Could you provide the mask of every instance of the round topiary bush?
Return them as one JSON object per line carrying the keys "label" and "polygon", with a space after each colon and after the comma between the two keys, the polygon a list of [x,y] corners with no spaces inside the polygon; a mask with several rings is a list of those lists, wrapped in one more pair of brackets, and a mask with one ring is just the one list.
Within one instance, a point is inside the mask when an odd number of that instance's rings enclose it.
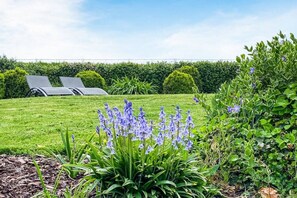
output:
{"label": "round topiary bush", "polygon": [[197,68],[196,68],[192,66],[182,66],[182,67],[177,69],[177,71],[178,71],[188,74],[192,76],[196,85],[197,86],[199,91],[202,90],[202,82],[200,74]]}
{"label": "round topiary bush", "polygon": [[76,73],[76,78],[77,77],[81,78],[83,82],[86,87],[98,87],[104,89],[106,88],[106,83],[104,78],[99,74],[97,72],[88,70],[89,71],[82,71],[77,74]]}
{"label": "round topiary bush", "polygon": [[29,89],[25,76],[29,74],[24,70],[17,67],[13,70],[8,70],[4,73],[5,85],[5,98],[17,98],[24,97],[29,90]]}
{"label": "round topiary bush", "polygon": [[4,79],[5,81],[4,76],[1,72],[0,74],[0,99],[4,98],[5,90],[5,82]]}
{"label": "round topiary bush", "polygon": [[181,72],[175,70],[164,80],[163,87],[163,92],[166,94],[180,94],[193,93],[197,92],[198,89],[196,85],[195,84],[193,77],[191,75]]}

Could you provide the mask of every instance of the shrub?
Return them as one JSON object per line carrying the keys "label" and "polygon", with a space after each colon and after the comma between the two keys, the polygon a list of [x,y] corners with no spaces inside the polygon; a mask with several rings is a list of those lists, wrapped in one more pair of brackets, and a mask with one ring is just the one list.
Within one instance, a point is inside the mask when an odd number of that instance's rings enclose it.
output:
{"label": "shrub", "polygon": [[5,81],[4,76],[1,72],[0,75],[0,99],[4,98],[5,94]]}
{"label": "shrub", "polygon": [[118,95],[135,94],[151,94],[156,93],[155,88],[155,87],[150,84],[152,83],[142,82],[138,80],[140,79],[136,78],[133,78],[133,76],[130,80],[128,77],[124,77],[126,78],[116,80],[115,79],[113,83],[109,88],[109,92],[112,94]]}
{"label": "shrub", "polygon": [[200,166],[195,154],[190,152],[193,146],[193,133],[192,135],[193,124],[190,112],[188,112],[185,124],[182,124],[181,115],[181,110],[177,107],[175,116],[170,116],[170,120],[167,127],[165,121],[165,112],[161,107],[159,129],[154,130],[153,123],[146,120],[144,111],[141,107],[137,118],[133,114],[132,103],[125,100],[125,104],[123,112],[116,108],[109,108],[108,103],[105,106],[107,117],[99,110],[98,111],[100,126],[97,127],[97,133],[96,144],[89,144],[90,148],[89,150],[90,162],[85,164],[72,165],[85,171],[85,175],[82,181],[83,185],[82,188],[87,190],[85,197],[96,188],[96,196],[111,197],[204,197],[206,183],[205,178],[200,171]]}
{"label": "shrub", "polygon": [[16,62],[17,61],[13,59],[9,59],[4,55],[2,56],[0,56],[0,72],[5,72],[6,70],[10,70],[15,68]]}
{"label": "shrub", "polygon": [[104,89],[106,89],[106,84],[104,78],[99,74],[97,72],[88,70],[89,71],[83,71],[76,74],[76,78],[77,77],[81,78],[83,82],[86,87],[98,87]]}
{"label": "shrub", "polygon": [[[297,166],[296,149],[297,141],[296,137],[297,133],[297,125],[296,121],[297,103],[297,65],[295,60],[297,55],[297,40],[292,33],[289,40],[281,33],[277,36],[273,37],[272,41],[262,42],[257,43],[256,47],[245,47],[250,56],[241,55],[237,60],[240,66],[240,74],[229,84],[224,84],[221,88],[220,92],[214,97],[212,108],[207,108],[210,119],[209,125],[203,129],[207,134],[201,150],[206,162],[210,165],[218,164],[220,168],[216,176],[231,184],[240,186],[242,190],[247,189],[255,193],[262,187],[270,186],[276,189],[282,197],[286,197],[290,194],[297,194],[297,171],[295,167]],[[199,99],[203,102],[203,97]]]}
{"label": "shrub", "polygon": [[192,66],[182,66],[181,68],[177,69],[178,71],[191,75],[193,78],[197,87],[198,87],[198,90],[202,90],[202,83],[200,74],[197,68],[196,68]]}
{"label": "shrub", "polygon": [[29,88],[25,77],[28,73],[26,71],[21,69],[17,67],[13,70],[8,70],[4,73],[5,81],[5,98],[17,98],[24,97],[29,90]]}
{"label": "shrub", "polygon": [[163,84],[163,89],[165,94],[169,94],[196,93],[198,89],[197,86],[196,86],[192,76],[188,74],[177,71],[174,71],[166,78]]}

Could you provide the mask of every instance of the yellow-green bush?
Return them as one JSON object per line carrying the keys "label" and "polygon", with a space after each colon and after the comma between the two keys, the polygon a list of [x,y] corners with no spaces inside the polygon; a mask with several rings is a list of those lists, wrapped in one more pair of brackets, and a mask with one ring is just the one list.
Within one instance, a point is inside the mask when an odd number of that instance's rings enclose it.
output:
{"label": "yellow-green bush", "polygon": [[30,90],[29,89],[25,76],[29,74],[24,70],[17,67],[13,70],[8,70],[4,73],[5,85],[5,98],[16,98],[25,97],[26,93]]}
{"label": "yellow-green bush", "polygon": [[196,68],[192,66],[189,66],[185,65],[187,66],[182,66],[182,67],[177,69],[178,71],[188,74],[192,76],[196,85],[197,86],[199,91],[202,90],[202,83],[200,74],[197,68]]}
{"label": "yellow-green bush", "polygon": [[5,85],[4,76],[1,72],[0,75],[0,99],[4,98],[5,90]]}
{"label": "yellow-green bush", "polygon": [[106,88],[106,84],[105,80],[101,75],[94,71],[89,70],[87,71],[83,71],[76,74],[76,78],[77,77],[81,78],[83,82],[86,87],[98,87],[104,89]]}
{"label": "yellow-green bush", "polygon": [[196,86],[193,78],[191,75],[175,70],[164,80],[163,87],[163,92],[166,94],[179,94],[196,93],[198,90],[197,86]]}

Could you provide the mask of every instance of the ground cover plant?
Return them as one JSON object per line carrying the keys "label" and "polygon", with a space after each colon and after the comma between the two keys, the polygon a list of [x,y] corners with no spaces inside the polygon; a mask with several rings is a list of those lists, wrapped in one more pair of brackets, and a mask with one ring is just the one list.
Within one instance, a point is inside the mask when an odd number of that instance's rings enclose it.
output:
{"label": "ground cover plant", "polygon": [[201,147],[201,155],[204,159],[206,164],[218,167],[218,171],[213,181],[221,181],[220,185],[228,183],[235,186],[248,196],[252,196],[261,191],[269,187],[283,197],[296,197],[297,181],[297,161],[296,148],[297,142],[296,138],[297,132],[296,117],[297,83],[297,66],[296,62],[297,52],[297,40],[292,33],[288,39],[284,34],[280,33],[270,41],[257,43],[256,47],[245,47],[249,55],[242,55],[236,58],[240,66],[240,74],[229,84],[224,84],[214,98],[211,107],[203,104],[203,97],[199,98],[202,105],[208,110],[209,124],[202,129],[202,134],[209,133],[205,136],[205,140]]}
{"label": "ground cover plant", "polygon": [[[152,119],[157,120],[160,106],[164,106],[169,113],[173,113],[175,105],[179,105],[183,109],[191,109],[199,107],[192,100],[193,95],[161,95],[113,96],[110,95],[97,97],[90,96],[86,97],[80,96],[58,97],[42,97],[28,98],[0,100],[0,113],[1,117],[0,128],[0,153],[15,153],[19,154],[24,153],[39,153],[38,146],[46,147],[55,151],[64,151],[62,142],[59,133],[64,132],[68,129],[69,133],[74,134],[78,143],[86,141],[88,136],[94,132],[98,121],[96,114],[97,110],[107,102],[112,106],[123,107],[122,102],[125,98],[133,102],[135,108],[142,107],[146,109],[148,119]],[[201,107],[192,112],[192,116],[195,121],[196,127],[202,126],[204,119],[205,112]],[[211,98],[213,95],[209,95]]]}

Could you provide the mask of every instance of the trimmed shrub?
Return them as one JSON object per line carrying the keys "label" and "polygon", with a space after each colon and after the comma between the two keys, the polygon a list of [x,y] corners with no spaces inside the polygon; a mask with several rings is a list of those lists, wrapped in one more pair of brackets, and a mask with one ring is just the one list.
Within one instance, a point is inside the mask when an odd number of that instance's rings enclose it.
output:
{"label": "trimmed shrub", "polygon": [[155,88],[155,86],[152,86],[151,83],[146,82],[142,82],[137,78],[133,78],[129,79],[128,77],[124,77],[126,78],[114,80],[113,84],[109,87],[109,92],[112,94],[117,95],[136,94],[151,94],[156,93]]}
{"label": "trimmed shrub", "polygon": [[83,82],[86,87],[98,87],[104,89],[106,89],[106,84],[105,80],[101,75],[94,71],[88,70],[89,71],[84,71],[80,72],[75,76],[81,78]]}
{"label": "trimmed shrub", "polygon": [[5,81],[4,76],[1,72],[0,75],[0,99],[4,98],[5,92]]}
{"label": "trimmed shrub", "polygon": [[182,66],[182,67],[177,69],[178,71],[188,74],[192,76],[196,85],[197,86],[199,91],[202,90],[202,83],[200,74],[197,68],[196,68],[192,66]]}
{"label": "trimmed shrub", "polygon": [[13,70],[8,70],[4,73],[5,83],[5,98],[16,98],[25,97],[26,93],[30,90],[29,89],[25,76],[29,74],[24,70],[17,67]]}
{"label": "trimmed shrub", "polygon": [[163,84],[163,89],[165,94],[183,94],[196,93],[198,89],[196,85],[195,84],[193,77],[190,75],[182,72],[176,71],[174,71],[166,78]]}

